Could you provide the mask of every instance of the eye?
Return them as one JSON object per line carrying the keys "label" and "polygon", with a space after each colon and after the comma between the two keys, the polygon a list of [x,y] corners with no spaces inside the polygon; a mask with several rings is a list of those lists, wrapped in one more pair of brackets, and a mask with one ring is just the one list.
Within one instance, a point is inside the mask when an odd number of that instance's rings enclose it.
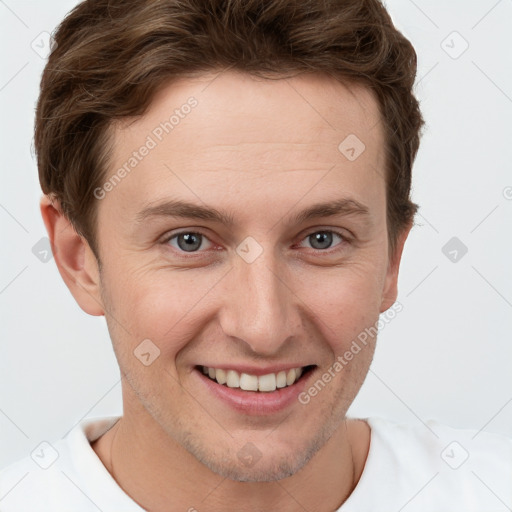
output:
{"label": "eye", "polygon": [[[206,250],[211,243],[207,237],[201,233],[192,231],[185,231],[171,235],[162,242],[170,245],[179,252],[194,253],[201,252],[200,249]],[[333,241],[336,236],[341,241],[333,247],[350,242],[343,234],[330,230],[319,230],[308,234],[300,245],[302,247],[304,242],[308,240],[314,250],[327,252],[333,245]],[[205,242],[207,246],[205,248]]]}
{"label": "eye", "polygon": [[[203,247],[203,242],[208,239],[203,234],[196,232],[182,232],[173,235],[166,240],[166,243],[168,243],[173,247],[181,251],[186,252],[197,252],[199,248]],[[172,243],[176,239],[177,246]]]}
{"label": "eye", "polygon": [[323,251],[330,249],[333,243],[333,237],[337,237],[342,241],[337,245],[341,245],[345,242],[348,242],[344,236],[337,232],[329,230],[321,230],[309,234],[303,241],[309,241],[313,249]]}

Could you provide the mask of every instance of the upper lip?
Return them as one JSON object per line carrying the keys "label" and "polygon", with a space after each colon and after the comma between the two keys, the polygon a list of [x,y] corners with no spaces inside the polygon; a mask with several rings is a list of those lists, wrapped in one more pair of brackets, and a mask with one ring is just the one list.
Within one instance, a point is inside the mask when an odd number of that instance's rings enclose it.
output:
{"label": "upper lip", "polygon": [[229,370],[233,370],[239,373],[244,373],[257,376],[274,373],[278,373],[282,371],[287,371],[293,368],[303,368],[310,365],[301,363],[281,364],[277,364],[264,367],[259,367],[242,364],[226,364],[220,363],[218,364],[208,364],[200,365],[209,368],[222,369],[227,371]]}

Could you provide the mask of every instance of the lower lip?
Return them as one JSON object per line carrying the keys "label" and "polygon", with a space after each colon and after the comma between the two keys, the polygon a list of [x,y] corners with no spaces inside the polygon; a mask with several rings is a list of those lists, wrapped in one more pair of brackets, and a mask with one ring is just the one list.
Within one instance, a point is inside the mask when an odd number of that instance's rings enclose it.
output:
{"label": "lower lip", "polygon": [[196,368],[193,373],[197,374],[200,380],[212,394],[232,408],[245,414],[254,415],[268,415],[280,412],[284,410],[293,404],[298,402],[298,396],[306,386],[306,382],[314,371],[310,371],[291,386],[277,389],[272,392],[244,391],[239,388],[231,388],[225,385],[219,384],[205,375]]}

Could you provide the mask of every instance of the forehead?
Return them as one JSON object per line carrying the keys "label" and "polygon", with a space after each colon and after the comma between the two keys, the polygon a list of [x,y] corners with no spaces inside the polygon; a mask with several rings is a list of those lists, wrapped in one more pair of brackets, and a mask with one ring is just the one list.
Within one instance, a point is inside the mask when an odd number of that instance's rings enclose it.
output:
{"label": "forehead", "polygon": [[216,198],[232,199],[234,192],[243,197],[270,201],[269,191],[279,198],[285,190],[296,200],[309,187],[311,200],[337,189],[348,188],[353,195],[370,195],[370,202],[383,193],[384,143],[378,105],[371,90],[360,85],[342,83],[331,77],[308,74],[285,79],[265,79],[230,71],[174,81],[159,89],[144,117],[115,124],[112,164],[106,176],[106,181],[124,167],[123,177],[117,180],[102,207],[115,203],[129,211],[171,196],[179,196],[211,203]]}

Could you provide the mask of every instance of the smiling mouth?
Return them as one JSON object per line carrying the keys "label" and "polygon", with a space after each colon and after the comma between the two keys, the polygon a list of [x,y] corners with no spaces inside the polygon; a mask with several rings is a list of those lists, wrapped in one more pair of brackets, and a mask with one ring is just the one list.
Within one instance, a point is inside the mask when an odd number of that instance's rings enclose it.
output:
{"label": "smiling mouth", "polygon": [[219,368],[215,368],[198,365],[196,369],[218,384],[231,388],[237,388],[244,391],[261,392],[272,392],[282,388],[293,386],[297,382],[302,379],[312,371],[315,365],[311,365],[283,370],[276,373],[270,373],[259,376],[236,371],[231,369],[227,370]]}

